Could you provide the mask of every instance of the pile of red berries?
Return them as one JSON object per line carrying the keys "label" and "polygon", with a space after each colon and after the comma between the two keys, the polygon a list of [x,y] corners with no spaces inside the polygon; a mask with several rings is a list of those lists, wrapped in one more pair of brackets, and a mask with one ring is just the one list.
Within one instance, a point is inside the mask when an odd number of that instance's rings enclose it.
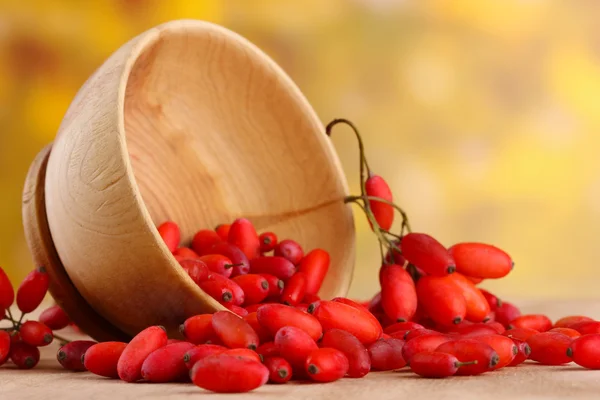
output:
{"label": "pile of red berries", "polygon": [[[573,361],[586,368],[600,369],[600,322],[584,316],[565,317],[553,323],[544,315],[521,315],[519,308],[476,286],[483,280],[503,278],[513,269],[513,261],[507,253],[493,246],[480,243],[458,243],[448,249],[428,234],[411,232],[406,213],[393,203],[392,193],[384,179],[372,173],[365,158],[361,137],[348,120],[335,120],[326,128],[329,135],[333,126],[343,122],[351,127],[359,141],[361,160],[361,195],[346,198],[346,202],[357,204],[364,211],[381,247],[379,278],[381,290],[369,301],[361,302],[342,297],[326,300],[317,295],[329,267],[329,254],[321,248],[305,253],[300,244],[288,239],[279,242],[273,232],[258,233],[250,221],[242,218],[210,230],[201,230],[194,237],[189,247],[181,247],[178,225],[170,221],[159,226],[158,230],[166,245],[190,277],[201,289],[230,310],[193,316],[182,322],[180,330],[183,340],[169,339],[163,327],[153,326],[142,331],[128,343],[112,342],[73,341],[60,347],[57,358],[66,369],[77,371],[87,370],[100,376],[132,382],[192,382],[202,388],[217,392],[247,392],[267,383],[285,383],[292,379],[331,382],[345,377],[360,378],[372,371],[396,370],[406,367],[422,377],[441,378],[456,375],[477,375],[519,365],[528,359],[544,365],[562,365]],[[52,331],[69,325],[69,319],[57,305],[43,312],[39,321],[22,322],[24,314],[32,311],[40,304],[48,286],[48,277],[41,268],[29,275],[17,292],[17,305],[23,315],[16,321],[9,310],[15,294],[6,276],[0,269],[0,310],[7,309],[5,318],[12,326],[0,330],[0,365],[10,358],[19,368],[32,368],[40,358],[37,347],[49,344],[56,335]],[[403,220],[398,234],[390,232],[397,210]]]}

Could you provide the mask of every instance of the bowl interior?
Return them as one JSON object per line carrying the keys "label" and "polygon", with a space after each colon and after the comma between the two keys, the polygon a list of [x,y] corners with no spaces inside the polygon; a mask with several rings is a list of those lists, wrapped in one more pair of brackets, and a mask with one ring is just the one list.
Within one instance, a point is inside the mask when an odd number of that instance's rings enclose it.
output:
{"label": "bowl interior", "polygon": [[188,243],[196,231],[229,222],[238,217],[249,217],[259,231],[274,231],[281,239],[292,238],[302,244],[306,251],[319,247],[331,252],[332,265],[320,294],[326,297],[345,294],[349,286],[354,259],[354,229],[351,208],[342,201],[347,192],[346,182],[336,156],[319,120],[303,96],[287,76],[261,52],[245,40],[226,30],[208,24],[193,30],[184,29],[165,32],[147,46],[134,63],[125,90],[124,124],[129,155],[137,185],[154,225],[169,219],[180,223],[184,243]]}

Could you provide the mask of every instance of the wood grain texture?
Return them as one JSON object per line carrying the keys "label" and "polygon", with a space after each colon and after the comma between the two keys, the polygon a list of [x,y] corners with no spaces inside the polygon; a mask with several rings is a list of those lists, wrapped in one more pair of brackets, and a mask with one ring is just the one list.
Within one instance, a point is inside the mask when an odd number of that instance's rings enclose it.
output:
{"label": "wood grain texture", "polygon": [[275,230],[281,238],[292,237],[309,249],[321,247],[331,252],[332,266],[320,294],[326,297],[346,294],[352,277],[355,249],[352,210],[341,201],[349,191],[340,164],[320,121],[297,87],[267,56],[243,38],[216,25],[197,21],[176,21],[156,27],[131,40],[110,57],[84,84],[64,117],[48,162],[45,189],[48,223],[56,251],[73,284],[89,305],[108,321],[130,335],[150,325],[163,324],[175,336],[177,327],[189,315],[214,311],[222,306],[203,293],[179,267],[158,235],[155,225],[169,218],[181,223],[184,242],[190,241],[194,231],[245,216],[252,220],[259,231]]}
{"label": "wood grain texture", "polygon": [[[97,377],[89,373],[73,373],[62,370],[55,360],[56,347],[43,348],[43,360],[38,368],[30,371],[18,371],[7,366],[0,368],[2,399],[37,400],[51,396],[62,400],[81,399],[97,400],[180,399],[195,396],[208,396],[212,399],[230,398],[243,399],[284,399],[297,400],[343,398],[347,400],[375,399],[382,400],[408,399],[413,400],[504,400],[508,399],[531,400],[596,400],[600,391],[600,371],[585,370],[573,364],[559,367],[546,367],[531,363],[514,368],[509,368],[477,377],[455,377],[451,379],[437,380],[421,379],[403,370],[397,372],[371,373],[362,379],[345,379],[329,384],[305,384],[267,385],[247,394],[229,395],[212,394],[189,384],[130,384]],[[600,319],[600,300],[592,301],[536,301],[520,302],[525,313],[545,313],[555,320],[564,315],[584,314]]]}

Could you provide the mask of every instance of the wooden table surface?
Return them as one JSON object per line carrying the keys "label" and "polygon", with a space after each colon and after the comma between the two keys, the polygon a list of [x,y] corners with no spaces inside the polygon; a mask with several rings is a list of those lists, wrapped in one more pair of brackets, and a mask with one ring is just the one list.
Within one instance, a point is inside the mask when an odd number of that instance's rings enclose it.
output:
{"label": "wooden table surface", "polygon": [[[507,368],[477,377],[457,377],[441,380],[428,380],[419,378],[407,371],[371,373],[362,379],[345,379],[329,384],[302,383],[281,385],[266,385],[249,394],[227,395],[213,394],[189,384],[132,384],[101,378],[88,373],[67,372],[55,361],[56,345],[52,345],[42,351],[42,359],[35,369],[22,372],[7,364],[0,369],[0,399],[22,400],[57,399],[63,400],[80,399],[88,400],[187,399],[193,396],[207,396],[211,398],[268,399],[334,399],[347,400],[362,399],[383,400],[387,399],[468,400],[522,400],[561,399],[600,400],[600,371],[585,370],[574,364],[558,367],[539,366],[533,363],[513,368]],[[568,315],[583,314],[600,319],[600,300],[590,301],[534,301],[520,302],[524,313],[545,313],[554,319]]]}

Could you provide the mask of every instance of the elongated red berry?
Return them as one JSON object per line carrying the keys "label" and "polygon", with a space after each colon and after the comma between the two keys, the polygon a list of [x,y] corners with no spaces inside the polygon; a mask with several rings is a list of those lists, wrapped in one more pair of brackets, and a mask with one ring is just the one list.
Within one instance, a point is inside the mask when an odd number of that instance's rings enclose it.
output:
{"label": "elongated red berry", "polygon": [[256,352],[260,355],[265,359],[269,357],[274,357],[279,356],[279,351],[277,347],[273,341],[269,342],[262,343],[257,349]]}
{"label": "elongated red berry", "polygon": [[120,357],[128,343],[110,341],[112,342],[104,342],[95,344],[89,347],[85,352],[83,356],[83,362],[84,366],[88,371],[100,376],[116,379],[118,378],[117,365]]}
{"label": "elongated red berry", "polygon": [[198,258],[200,261],[204,262],[210,271],[217,273],[229,278],[232,274],[233,262],[227,257],[223,255],[219,254],[208,254],[210,255],[205,255]]}
{"label": "elongated red berry", "polygon": [[457,339],[441,344],[435,351],[454,355],[460,361],[464,363],[467,362],[476,361],[478,363],[462,367],[457,371],[457,375],[477,375],[494,369],[499,361],[499,357],[497,353],[492,347],[485,343],[477,341],[473,339]]}
{"label": "elongated red berry", "polygon": [[528,359],[531,352],[531,350],[527,342],[517,340],[513,340],[515,343],[517,347],[518,351],[513,360],[508,366],[516,366],[521,364]]}
{"label": "elongated red berry", "polygon": [[0,312],[3,312],[11,306],[14,300],[14,290],[12,285],[7,275],[4,270],[0,266]]}
{"label": "elongated red berry", "polygon": [[128,344],[122,354],[118,362],[117,368],[120,379],[127,382],[134,382],[142,379],[141,371],[142,365],[145,359],[154,351],[159,348],[166,346],[168,340],[165,329],[161,326],[151,326],[138,333]]}
{"label": "elongated red berry", "polygon": [[292,375],[292,367],[284,358],[280,357],[269,357],[264,359],[264,365],[268,368],[269,372],[269,382],[274,383],[286,383],[291,379]]}
{"label": "elongated red berry", "polygon": [[344,353],[348,360],[348,369],[347,373],[350,378],[359,378],[367,374],[371,367],[371,363],[369,353],[363,344],[353,335],[345,330],[337,329],[332,329],[325,332],[321,341],[321,347],[334,348]]}
{"label": "elongated red berry", "polygon": [[533,360],[545,365],[558,365],[565,364],[571,361],[566,352],[573,340],[567,336],[560,333],[540,332],[527,339],[527,342],[530,347],[531,351],[529,359]]}
{"label": "elongated red berry", "polygon": [[214,245],[210,250],[210,254],[219,254],[224,256],[228,258],[232,263],[231,273],[230,277],[234,277],[240,275],[246,274],[250,272],[250,262],[244,252],[234,245],[230,243],[226,242],[221,242]]}
{"label": "elongated red berry", "polygon": [[204,389],[220,393],[241,393],[253,390],[261,386],[267,382],[269,377],[269,369],[259,362],[243,358],[222,354],[218,354],[212,356],[206,357],[198,361],[192,369],[190,375],[193,382],[198,386]]}
{"label": "elongated red berry", "polygon": [[522,341],[527,341],[528,338],[540,332],[536,330],[528,328],[512,328],[514,329],[509,329],[502,333],[503,336],[506,336],[512,339]]}
{"label": "elongated red berry", "polygon": [[59,330],[69,326],[70,320],[68,316],[62,308],[57,305],[55,305],[48,308],[41,313],[38,320],[52,330]]}
{"label": "elongated red berry", "polygon": [[504,301],[498,306],[495,312],[495,320],[500,323],[506,327],[508,327],[511,322],[515,319],[521,315],[519,308],[508,302]]}
{"label": "elongated red berry", "polygon": [[330,256],[327,251],[320,249],[315,249],[306,254],[298,266],[298,271],[304,274],[306,278],[306,293],[310,295],[316,295],[319,291],[326,276],[330,265]]}
{"label": "elongated red berry", "polygon": [[188,341],[195,344],[203,344],[214,339],[216,334],[212,326],[212,314],[201,314],[189,318],[180,326],[179,331],[186,339]]}
{"label": "elongated red berry", "polygon": [[12,343],[10,349],[10,358],[15,365],[16,365],[18,369],[30,369],[34,367],[38,364],[40,357],[40,352],[38,348],[34,346],[28,344],[24,342],[20,342],[16,343]]}
{"label": "elongated red berry", "polygon": [[[200,256],[211,254],[221,254],[220,252],[214,252],[214,246],[215,246],[221,243],[226,243],[221,239],[217,233],[212,230],[205,229],[197,232],[193,237],[191,246],[194,252]],[[227,254],[223,254],[223,255],[227,256]]]}
{"label": "elongated red berry", "polygon": [[97,342],[85,340],[75,340],[64,345],[57,351],[57,359],[64,368],[71,371],[85,371],[86,369],[84,362],[84,356],[88,349],[97,343]]}
{"label": "elongated red berry", "polygon": [[234,221],[231,225],[228,236],[228,242],[239,248],[246,256],[250,261],[260,255],[260,243],[258,235],[252,223],[248,219],[240,218]]}
{"label": "elongated red berry", "polygon": [[419,336],[407,341],[404,345],[402,351],[402,355],[404,359],[408,363],[410,363],[414,355],[422,352],[433,351],[439,347],[442,344],[453,339],[449,336],[437,334],[428,334],[426,335]]}
{"label": "elongated red berry", "polygon": [[480,322],[489,318],[490,312],[490,308],[488,302],[480,290],[473,283],[460,273],[454,273],[447,278],[455,284],[460,290],[465,300],[466,306],[466,313],[465,318],[470,321],[475,322]]}
{"label": "elongated red berry", "polygon": [[233,294],[229,288],[220,281],[210,281],[206,280],[206,281],[201,282],[199,286],[204,292],[224,306],[226,306],[233,303]]}
{"label": "elongated red berry", "polygon": [[313,380],[320,382],[332,382],[342,378],[347,373],[349,366],[347,357],[339,350],[332,348],[321,348],[316,350],[315,350],[310,354],[305,362],[305,369],[309,377]]}
{"label": "elongated red berry", "polygon": [[498,334],[503,334],[506,330],[504,326],[498,322],[496,321],[487,321],[485,324],[488,326],[492,327]]}
{"label": "elongated red berry", "polygon": [[248,315],[249,313],[245,308],[232,304],[228,304],[224,306],[235,314],[241,317],[244,317]]}
{"label": "elongated red berry", "polygon": [[272,251],[278,243],[278,239],[275,233],[271,232],[265,232],[259,235],[260,248],[260,252],[262,253],[266,253]]}
{"label": "elongated red berry", "polygon": [[391,334],[398,331],[406,331],[414,329],[423,329],[425,328],[421,325],[415,322],[409,321],[405,321],[407,322],[398,322],[388,326],[384,329],[384,333],[389,334]]}
{"label": "elongated red berry", "polygon": [[287,326],[280,329],[275,336],[274,341],[280,356],[287,360],[292,366],[295,371],[303,371],[305,366],[305,361],[312,352],[318,348],[316,342],[304,331],[302,329],[291,326]]}
{"label": "elongated red berry", "polygon": [[369,345],[367,349],[371,360],[371,366],[373,370],[384,371],[388,371],[403,368],[406,364],[406,359],[405,361],[402,354],[405,343],[403,340],[392,338],[382,338]]}
{"label": "elongated red berry", "polygon": [[379,277],[381,288],[381,305],[385,313],[392,321],[401,322],[409,321],[415,314],[417,307],[417,294],[414,282],[411,277],[402,266],[391,264],[387,264],[382,266],[379,273]]}
{"label": "elongated red berry", "polygon": [[490,311],[495,312],[498,307],[502,305],[502,303],[500,299],[499,298],[488,291],[483,289],[479,289],[481,293],[485,298],[488,303],[490,310]]}
{"label": "elongated red berry", "polygon": [[258,322],[257,312],[252,312],[243,317],[243,318],[252,328],[257,334],[259,338],[260,343],[272,341],[274,336],[273,334],[272,334]]}
{"label": "elongated red berry", "polygon": [[158,233],[162,238],[170,252],[174,252],[179,245],[181,236],[179,226],[175,222],[167,221],[158,226]]}
{"label": "elongated red berry", "polygon": [[303,330],[315,341],[320,339],[323,333],[322,326],[315,316],[289,306],[278,304],[268,304],[259,308],[257,312],[257,318],[259,323],[274,336],[282,328],[288,326],[295,327]]}
{"label": "elongated red berry", "polygon": [[220,311],[213,314],[212,321],[212,326],[216,334],[227,347],[234,348],[245,348],[256,349],[259,344],[259,337],[249,324],[243,319],[227,311]]}
{"label": "elongated red berry", "polygon": [[216,282],[229,292],[231,292],[233,297],[232,302],[234,304],[240,306],[244,303],[245,299],[245,295],[243,290],[236,282],[217,273],[210,273],[206,281],[201,282],[200,287],[203,288],[207,283],[212,281]]}
{"label": "elongated red berry", "polygon": [[590,334],[582,336],[572,341],[567,349],[566,354],[571,359],[577,364],[585,368],[592,369],[600,369],[600,334]]}
{"label": "elongated red berry", "polygon": [[463,366],[476,364],[479,361],[475,360],[468,362],[461,362],[454,355],[446,353],[434,351],[427,351],[416,354],[412,359],[410,367],[413,372],[423,377],[430,378],[443,378],[455,375],[458,370]]}
{"label": "elongated red berry", "polygon": [[33,346],[40,347],[49,345],[53,340],[53,335],[51,329],[44,324],[40,322],[31,320],[33,321],[27,321],[21,325],[20,330],[21,338],[24,342],[29,344]]}
{"label": "elongated red berry", "polygon": [[561,333],[573,339],[575,339],[581,336],[581,333],[580,333],[576,330],[569,328],[560,327],[558,328],[553,328],[547,331],[550,332]]}
{"label": "elongated red berry", "polygon": [[542,314],[529,314],[527,315],[522,315],[512,320],[509,325],[509,329],[514,328],[523,328],[534,329],[540,332],[544,332],[552,328],[552,323],[550,319],[546,316]]}
{"label": "elongated red berry", "polygon": [[354,335],[362,343],[366,345],[372,343],[381,337],[383,330],[378,320],[369,312],[365,309],[356,308],[343,303],[328,301],[322,301],[312,304],[309,308],[309,312],[318,320],[325,331],[331,329],[342,329],[347,331]]}
{"label": "elongated red berry", "polygon": [[219,224],[215,229],[215,231],[220,238],[224,241],[227,241],[229,236],[229,232],[231,228],[231,224]]}
{"label": "elongated red berry", "polygon": [[457,272],[472,277],[488,279],[494,279],[506,276],[512,269],[514,264],[509,255],[500,249],[491,245],[480,243],[460,243],[450,247],[449,252],[454,260]]}
{"label": "elongated red berry", "polygon": [[263,361],[261,356],[255,351],[247,348],[235,348],[233,349],[229,349],[222,353],[228,355],[247,359],[252,360],[259,362]]}
{"label": "elongated red berry", "polygon": [[581,335],[584,335],[600,333],[600,321],[580,321],[582,322],[575,323],[570,326],[570,328],[575,330],[579,332]]}
{"label": "elongated red berry", "polygon": [[304,256],[304,252],[302,248],[298,243],[293,240],[289,239],[285,239],[277,244],[274,249],[274,256],[277,256],[285,258],[293,264],[298,265]]}
{"label": "elongated red berry", "polygon": [[156,383],[177,382],[185,381],[188,376],[188,369],[185,364],[184,360],[184,356],[187,351],[195,346],[187,342],[181,342],[179,343],[170,344],[153,351],[144,361],[141,368],[142,378],[147,381]]}
{"label": "elongated red berry", "polygon": [[[380,201],[374,200],[369,200],[369,206],[378,225],[384,230],[389,230],[393,224],[394,218],[394,208],[389,204]],[[392,193],[386,181],[380,176],[371,174],[365,182],[365,190],[367,196],[380,198],[389,202],[393,202],[393,198]]]}
{"label": "elongated red berry", "polygon": [[556,321],[553,326],[555,328],[571,328],[571,325],[581,322],[586,322],[595,321],[591,318],[586,316],[580,316],[576,315],[578,316],[570,316],[564,317]]}
{"label": "elongated red berry", "polygon": [[498,334],[495,328],[487,324],[483,323],[475,323],[465,324],[463,323],[449,329],[448,333],[456,333],[461,335],[461,337],[471,337],[494,334]]}
{"label": "elongated red berry", "polygon": [[11,340],[10,334],[6,331],[2,330],[0,330],[0,366],[4,364],[7,360],[10,354]]}
{"label": "elongated red berry", "polygon": [[448,276],[444,277],[436,276],[426,276],[419,279],[416,286],[419,303],[427,315],[437,323],[441,325],[447,326],[460,323],[466,317],[467,306],[461,290]]}
{"label": "elongated red berry", "polygon": [[210,271],[205,263],[197,259],[184,259],[179,262],[181,266],[191,279],[199,286],[203,281],[207,280]]}
{"label": "elongated red berry", "polygon": [[[407,341],[409,341],[415,338],[426,335],[436,335],[447,336],[442,333],[437,331],[425,328],[421,329],[412,329],[405,333],[403,339]],[[397,337],[397,336],[398,335],[394,334],[393,335]]]}
{"label": "elongated red berry", "polygon": [[192,369],[196,362],[203,358],[216,354],[222,353],[228,350],[226,347],[218,345],[212,344],[201,344],[190,349],[184,354],[183,359],[187,369]]}
{"label": "elongated red berry", "polygon": [[444,276],[455,272],[456,268],[454,260],[444,246],[431,236],[421,233],[410,233],[402,238],[401,245],[402,254],[408,261],[421,269],[427,274],[439,276]]}
{"label": "elongated red berry", "polygon": [[[358,309],[363,310],[367,310],[367,308],[361,304],[356,301],[349,299],[345,297],[338,297],[331,299],[331,301],[346,304]],[[317,300],[315,301],[319,301],[321,300]]]}
{"label": "elongated red berry", "polygon": [[269,257],[258,257],[250,261],[250,272],[257,274],[264,274],[264,273],[273,275],[285,282],[286,281],[293,276],[296,271],[296,267],[288,260],[282,257],[271,256]]}
{"label": "elongated red berry", "polygon": [[306,278],[304,274],[300,272],[298,272],[291,277],[287,282],[281,294],[280,301],[285,304],[289,305],[294,306],[300,303],[304,297],[306,290]]}
{"label": "elongated red berry", "polygon": [[510,364],[518,353],[518,347],[512,339],[498,334],[490,334],[488,335],[483,335],[472,337],[476,340],[487,344],[493,348],[499,356],[499,360],[495,367],[496,370]]}
{"label": "elongated red berry", "polygon": [[47,292],[49,284],[49,277],[44,267],[39,267],[27,275],[21,284],[17,292],[16,299],[17,305],[20,311],[24,313],[28,313],[34,311],[41,303]]}
{"label": "elongated red berry", "polygon": [[267,298],[269,300],[278,300],[280,296],[285,285],[283,281],[275,276],[270,274],[262,273],[261,276],[266,279],[269,285],[269,292]]}
{"label": "elongated red berry", "polygon": [[187,247],[180,247],[173,251],[173,255],[177,258],[182,259],[198,259],[200,256],[195,252],[191,249]]}
{"label": "elongated red berry", "polygon": [[248,274],[244,275],[240,275],[234,278],[233,281],[238,284],[244,293],[244,305],[249,305],[259,303],[265,299],[269,293],[269,283],[263,276],[256,274]]}

